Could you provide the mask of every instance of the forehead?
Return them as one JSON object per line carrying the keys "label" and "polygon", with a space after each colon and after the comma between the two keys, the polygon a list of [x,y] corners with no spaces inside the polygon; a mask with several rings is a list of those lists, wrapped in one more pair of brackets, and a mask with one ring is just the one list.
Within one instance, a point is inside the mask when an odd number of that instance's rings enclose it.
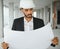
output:
{"label": "forehead", "polygon": [[27,10],[25,9],[29,10],[31,10],[29,9],[33,10],[33,8],[23,8],[23,10]]}

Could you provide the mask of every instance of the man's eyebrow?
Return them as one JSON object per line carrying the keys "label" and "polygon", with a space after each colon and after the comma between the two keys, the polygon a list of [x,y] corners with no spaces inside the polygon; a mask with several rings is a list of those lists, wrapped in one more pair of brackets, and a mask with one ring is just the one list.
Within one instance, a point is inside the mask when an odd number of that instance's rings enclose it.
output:
{"label": "man's eyebrow", "polygon": [[32,10],[34,8],[29,8]]}

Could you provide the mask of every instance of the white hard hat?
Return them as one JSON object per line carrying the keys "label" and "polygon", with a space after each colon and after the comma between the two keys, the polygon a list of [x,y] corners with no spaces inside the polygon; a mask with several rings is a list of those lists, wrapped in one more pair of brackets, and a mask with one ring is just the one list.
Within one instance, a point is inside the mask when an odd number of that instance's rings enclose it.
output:
{"label": "white hard hat", "polygon": [[35,8],[35,6],[33,0],[20,0],[20,4],[19,8]]}

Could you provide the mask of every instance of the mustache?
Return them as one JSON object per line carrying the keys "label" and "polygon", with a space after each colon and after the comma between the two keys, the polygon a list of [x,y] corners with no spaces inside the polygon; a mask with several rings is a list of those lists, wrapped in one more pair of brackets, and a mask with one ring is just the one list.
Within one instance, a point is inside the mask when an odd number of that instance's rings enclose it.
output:
{"label": "mustache", "polygon": [[27,16],[31,15],[33,14],[29,14]]}

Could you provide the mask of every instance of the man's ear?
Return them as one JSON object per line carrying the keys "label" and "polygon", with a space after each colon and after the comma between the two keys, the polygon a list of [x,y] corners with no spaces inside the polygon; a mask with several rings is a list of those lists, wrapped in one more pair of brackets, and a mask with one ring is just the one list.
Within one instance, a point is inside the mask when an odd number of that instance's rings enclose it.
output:
{"label": "man's ear", "polygon": [[19,8],[21,9],[19,10],[23,12],[23,8]]}
{"label": "man's ear", "polygon": [[20,8],[21,11],[23,8]]}

